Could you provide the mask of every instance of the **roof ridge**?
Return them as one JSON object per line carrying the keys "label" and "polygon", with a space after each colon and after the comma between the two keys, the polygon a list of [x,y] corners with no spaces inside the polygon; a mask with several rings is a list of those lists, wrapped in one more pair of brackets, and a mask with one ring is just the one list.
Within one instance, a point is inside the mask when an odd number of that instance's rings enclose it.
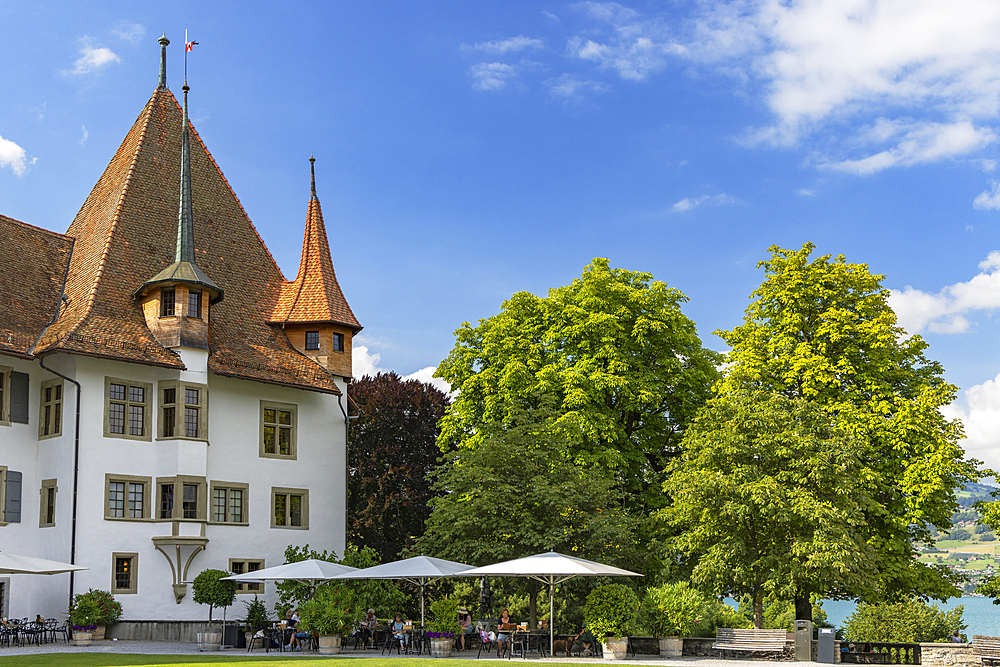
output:
{"label": "roof ridge", "polygon": [[135,148],[131,157],[129,168],[119,195],[116,207],[95,277],[87,297],[87,305],[83,313],[76,322],[68,329],[63,337],[52,344],[57,344],[61,341],[70,338],[90,315],[96,300],[97,292],[101,282],[114,235],[117,229],[121,214],[125,196],[128,193],[138,160],[139,154],[143,146],[151,117],[154,103],[161,89],[157,89],[152,96],[143,111],[145,116]]}
{"label": "roof ridge", "polygon": [[10,221],[48,234],[64,238],[70,240],[74,239],[74,237],[63,233],[57,232],[29,223],[16,219],[6,215],[0,214],[0,218],[4,218]]}

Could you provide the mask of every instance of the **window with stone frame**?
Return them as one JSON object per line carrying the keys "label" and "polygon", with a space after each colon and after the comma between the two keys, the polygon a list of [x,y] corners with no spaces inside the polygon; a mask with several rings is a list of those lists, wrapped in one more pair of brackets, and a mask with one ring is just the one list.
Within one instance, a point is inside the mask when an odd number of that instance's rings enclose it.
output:
{"label": "window with stone frame", "polygon": [[[250,573],[264,569],[264,559],[229,559],[229,572],[235,575]],[[236,592],[239,594],[263,594],[264,590],[264,583],[254,582],[237,582],[237,587]]]}
{"label": "window with stone frame", "polygon": [[152,477],[121,475],[109,473],[105,475],[105,520],[112,520],[140,521],[147,520],[151,517],[152,489]]}
{"label": "window with stone frame", "polygon": [[57,483],[56,479],[42,480],[40,491],[39,527],[51,527],[55,526],[56,512],[56,503]]}
{"label": "window with stone frame", "polygon": [[208,520],[213,523],[239,525],[249,525],[248,508],[249,488],[248,484],[222,481],[211,481],[211,512]]}
{"label": "window with stone frame", "polygon": [[112,553],[112,571],[111,592],[113,595],[126,594],[136,594],[138,578],[137,574],[138,558],[138,553],[116,553]]}
{"label": "window with stone frame", "polygon": [[152,384],[108,377],[105,380],[105,406],[104,433],[105,437],[145,440],[151,440],[150,427],[151,418]]}
{"label": "window with stone frame", "polygon": [[260,449],[259,453],[261,457],[272,458],[293,459],[297,457],[296,441],[297,419],[297,406],[289,404],[261,401]]}
{"label": "window with stone frame", "polygon": [[54,437],[61,435],[63,404],[63,379],[47,380],[41,384],[39,428],[39,439]]}
{"label": "window with stone frame", "polygon": [[165,477],[157,478],[157,519],[162,520],[183,520],[206,521],[208,514],[207,483],[204,477],[179,475],[175,477]]}
{"label": "window with stone frame", "polygon": [[158,382],[159,407],[158,424],[159,438],[182,438],[198,440],[207,440],[208,432],[208,386],[172,380]]}
{"label": "window with stone frame", "polygon": [[272,487],[271,494],[271,528],[308,529],[308,512],[309,506],[308,499],[309,491],[305,489],[300,489]]}
{"label": "window with stone frame", "polygon": [[161,289],[161,308],[160,317],[174,317],[176,303],[175,299],[176,293],[173,287]]}

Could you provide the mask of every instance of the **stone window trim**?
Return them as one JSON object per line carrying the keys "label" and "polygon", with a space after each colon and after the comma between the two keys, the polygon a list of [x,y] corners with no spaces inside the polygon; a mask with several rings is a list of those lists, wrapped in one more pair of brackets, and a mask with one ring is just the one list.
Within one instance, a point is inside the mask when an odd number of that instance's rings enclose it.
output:
{"label": "stone window trim", "polygon": [[[162,380],[157,383],[157,435],[156,440],[184,440],[208,442],[209,396],[209,390],[207,385],[176,380]],[[190,406],[197,405],[198,415],[198,435],[194,437],[186,436],[185,421],[186,395],[189,388],[198,392],[199,402]],[[169,411],[173,408],[173,434],[168,436],[167,423],[169,419]],[[165,403],[165,392],[170,389],[174,390],[174,403],[170,404]]]}
{"label": "stone window trim", "polygon": [[[264,458],[291,460],[297,460],[297,405],[261,400],[259,416],[260,429],[259,442],[259,457]],[[291,424],[287,426],[265,421],[265,413],[268,410],[291,412]],[[290,433],[289,454],[280,454],[279,436],[277,432],[286,427]],[[269,425],[276,428],[273,447],[275,452],[265,452],[265,433]]]}
{"label": "stone window trim", "polygon": [[7,526],[11,522],[5,521],[5,516],[4,509],[6,505],[6,486],[8,467],[0,465],[0,527]]}
{"label": "stone window trim", "polygon": [[[208,485],[205,477],[182,475],[168,477],[157,477],[154,498],[155,507],[153,517],[155,522],[181,521],[192,523],[202,523],[207,522],[210,499],[208,495]],[[197,486],[196,505],[196,516],[192,518],[184,518],[183,497],[183,488],[184,484]],[[173,484],[173,502],[171,515],[167,517],[161,516],[161,493],[162,487],[167,484]]]}
{"label": "stone window trim", "polygon": [[[270,528],[274,529],[309,530],[309,490],[283,487],[271,487],[270,516]],[[290,505],[289,499],[293,496],[299,496],[301,505],[301,514],[300,525],[291,525]],[[285,496],[284,525],[279,525],[277,521],[276,500],[279,496]]]}
{"label": "stone window trim", "polygon": [[41,481],[40,493],[39,528],[51,527],[55,527],[56,503],[56,497],[58,490],[57,479],[47,479]]}
{"label": "stone window trim", "polygon": [[12,368],[7,366],[0,366],[0,426],[11,426],[10,417],[11,377]]}
{"label": "stone window trim", "polygon": [[[104,422],[104,437],[145,441],[151,441],[151,419],[153,384],[110,377],[105,377]],[[110,410],[112,403],[122,404],[126,406],[124,418],[124,433],[111,433]],[[143,435],[131,435],[130,430],[130,413],[129,406],[143,406]],[[126,395],[124,401],[111,399],[111,384],[126,385]],[[139,388],[144,388],[144,401],[140,402],[130,400],[131,388]]]}
{"label": "stone window trim", "polygon": [[[108,521],[124,521],[133,522],[150,521],[152,514],[152,505],[156,500],[153,494],[152,478],[148,476],[138,476],[107,473],[105,479],[103,502],[104,502],[104,519]],[[111,515],[110,500],[110,489],[113,482],[125,484],[124,511],[125,517],[116,517]],[[142,517],[130,517],[128,504],[129,500],[129,484],[143,484],[143,498]]]}
{"label": "stone window trim", "polygon": [[[229,561],[228,571],[234,574],[242,574],[259,570],[264,569],[266,561],[262,558],[230,558]],[[241,594],[264,595],[265,591],[265,583],[237,582],[237,588],[236,593]],[[250,569],[250,565],[255,565],[254,569]],[[236,569],[241,569],[241,572],[237,572]]]}
{"label": "stone window trim", "polygon": [[[112,557],[111,580],[111,592],[113,595],[124,594],[137,594],[138,572],[138,553],[132,552],[113,552]],[[129,583],[129,588],[119,588],[117,585],[118,565],[119,559],[131,559],[128,565]]]}
{"label": "stone window trim", "polygon": [[[39,413],[39,428],[38,439],[40,440],[62,436],[63,403],[64,391],[63,379],[58,378],[41,382]],[[44,433],[47,427],[50,433]]]}
{"label": "stone window trim", "polygon": [[[242,483],[211,480],[210,487],[209,501],[211,504],[208,511],[208,523],[215,525],[224,525],[245,526],[249,525],[248,511],[249,507],[249,484]],[[231,504],[231,500],[229,492],[235,490],[242,491],[242,521],[232,521]],[[215,518],[215,502],[216,490],[226,490],[226,521],[217,521]]]}

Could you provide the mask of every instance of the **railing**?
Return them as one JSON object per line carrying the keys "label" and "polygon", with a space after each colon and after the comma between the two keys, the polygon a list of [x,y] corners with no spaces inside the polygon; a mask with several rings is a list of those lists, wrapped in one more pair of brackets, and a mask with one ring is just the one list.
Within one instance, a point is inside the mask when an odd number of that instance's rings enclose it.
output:
{"label": "railing", "polygon": [[921,650],[919,644],[901,643],[856,642],[849,644],[850,651],[841,654],[842,662],[851,662],[859,664],[903,664],[916,665],[921,664]]}

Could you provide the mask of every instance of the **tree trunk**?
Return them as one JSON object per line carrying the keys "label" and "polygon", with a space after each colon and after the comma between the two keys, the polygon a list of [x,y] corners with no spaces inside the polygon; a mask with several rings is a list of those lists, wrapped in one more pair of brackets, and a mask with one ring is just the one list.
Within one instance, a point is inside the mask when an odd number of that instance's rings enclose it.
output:
{"label": "tree trunk", "polygon": [[753,623],[755,629],[763,629],[764,625],[763,614],[763,596],[759,594],[753,598]]}
{"label": "tree trunk", "polygon": [[812,611],[812,607],[809,594],[801,592],[796,593],[795,604],[795,620],[813,620]]}
{"label": "tree trunk", "polygon": [[532,587],[529,591],[529,629],[533,629],[537,628],[537,610],[538,590],[536,587]]}

